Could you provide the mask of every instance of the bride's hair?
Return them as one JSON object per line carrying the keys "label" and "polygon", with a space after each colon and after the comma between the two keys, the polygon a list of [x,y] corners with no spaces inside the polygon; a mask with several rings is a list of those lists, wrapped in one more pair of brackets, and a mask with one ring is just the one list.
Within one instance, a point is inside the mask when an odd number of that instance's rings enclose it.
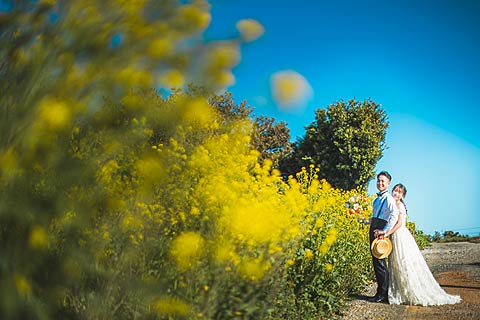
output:
{"label": "bride's hair", "polygon": [[404,199],[406,196],[407,190],[405,186],[403,184],[399,183],[393,187],[392,191],[398,188],[403,194],[403,198],[401,200],[402,203],[404,204],[406,212],[408,212],[406,205],[404,201]]}

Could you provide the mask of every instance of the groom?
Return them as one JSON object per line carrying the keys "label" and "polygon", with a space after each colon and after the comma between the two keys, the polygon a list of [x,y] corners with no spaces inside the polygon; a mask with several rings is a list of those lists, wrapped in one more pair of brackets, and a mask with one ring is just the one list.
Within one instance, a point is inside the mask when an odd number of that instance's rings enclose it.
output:
{"label": "groom", "polygon": [[[370,230],[369,234],[370,238],[370,247],[376,235],[376,230],[381,230],[387,232],[394,226],[398,218],[398,210],[394,198],[389,194],[388,190],[391,180],[391,176],[387,171],[382,171],[377,176],[377,182],[378,196],[373,203],[373,211],[370,226]],[[386,302],[388,298],[388,282],[389,274],[385,259],[377,259],[372,255],[374,269],[378,285],[376,295],[368,299],[371,302]]]}

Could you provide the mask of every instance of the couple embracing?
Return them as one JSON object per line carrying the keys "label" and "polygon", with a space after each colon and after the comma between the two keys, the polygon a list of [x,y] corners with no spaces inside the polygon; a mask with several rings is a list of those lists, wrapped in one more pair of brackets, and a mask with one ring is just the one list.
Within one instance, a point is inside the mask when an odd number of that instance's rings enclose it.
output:
{"label": "couple embracing", "polygon": [[407,193],[404,185],[398,184],[393,187],[391,196],[388,190],[392,179],[388,172],[382,171],[377,176],[378,197],[373,201],[373,212],[370,224],[370,244],[386,238],[391,237],[392,249],[389,259],[388,267],[384,256],[380,256],[371,250],[375,274],[378,286],[376,295],[368,299],[372,302],[388,302],[392,304],[398,304],[421,305],[425,306],[457,303],[461,301],[460,297],[447,294],[436,281],[429,269],[413,237],[406,226],[406,217],[407,211],[403,199]]}

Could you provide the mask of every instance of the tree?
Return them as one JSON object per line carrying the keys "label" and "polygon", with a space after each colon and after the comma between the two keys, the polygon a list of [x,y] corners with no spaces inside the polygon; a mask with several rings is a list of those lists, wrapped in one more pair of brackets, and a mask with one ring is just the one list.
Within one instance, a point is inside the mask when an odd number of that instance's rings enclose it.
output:
{"label": "tree", "polygon": [[226,122],[248,119],[251,115],[254,108],[247,106],[246,101],[242,101],[240,104],[236,104],[230,92],[225,92],[221,95],[215,94],[210,97],[209,102]]}
{"label": "tree", "polygon": [[[286,123],[282,122],[276,123],[275,118],[264,116],[256,117],[251,115],[254,109],[246,104],[246,101],[242,101],[240,104],[236,104],[231,93],[227,92],[220,95],[213,95],[209,97],[209,102],[219,114],[225,123],[235,121],[248,119],[253,122],[253,126],[251,134],[252,139],[251,146],[260,153],[259,160],[262,162],[267,159],[272,160],[273,167],[278,167],[279,159],[283,158],[290,150],[290,133]],[[193,92],[199,92],[198,88]]]}
{"label": "tree", "polygon": [[260,162],[268,159],[272,160],[272,167],[278,167],[279,161],[287,154],[291,151],[290,137],[290,133],[286,123],[284,122],[275,123],[275,118],[271,118],[266,116],[262,116],[254,119],[254,129],[252,133],[253,138],[252,141],[253,147],[260,152]]}
{"label": "tree", "polygon": [[329,105],[327,109],[316,109],[316,120],[306,127],[306,132],[304,136],[293,144],[292,152],[281,161],[280,170],[286,175],[294,173],[301,167],[312,163],[320,167],[319,178],[324,178],[335,187],[345,189],[351,189],[359,187],[366,189],[369,180],[375,177],[374,169],[377,162],[381,158],[386,147],[385,142],[386,130],[388,126],[387,117],[385,112],[380,105],[370,100],[360,102],[352,99],[347,102],[341,101]]}

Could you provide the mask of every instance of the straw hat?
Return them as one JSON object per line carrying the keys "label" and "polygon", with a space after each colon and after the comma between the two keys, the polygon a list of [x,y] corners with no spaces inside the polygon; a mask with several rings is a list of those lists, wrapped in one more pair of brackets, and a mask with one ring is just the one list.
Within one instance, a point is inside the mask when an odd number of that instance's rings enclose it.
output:
{"label": "straw hat", "polygon": [[391,253],[392,249],[392,244],[390,239],[388,238],[381,239],[377,238],[375,238],[372,243],[371,246],[371,251],[373,256],[378,259],[383,259],[387,257]]}

